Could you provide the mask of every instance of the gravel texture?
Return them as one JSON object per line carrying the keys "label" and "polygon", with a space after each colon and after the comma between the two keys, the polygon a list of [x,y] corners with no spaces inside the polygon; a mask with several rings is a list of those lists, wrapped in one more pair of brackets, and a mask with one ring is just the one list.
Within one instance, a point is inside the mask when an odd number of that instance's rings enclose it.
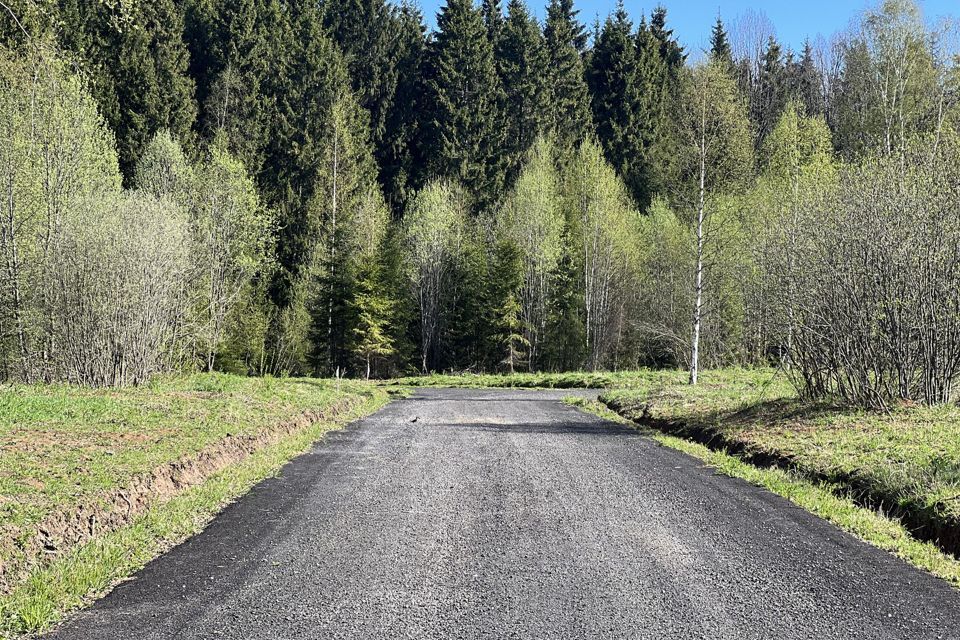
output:
{"label": "gravel texture", "polygon": [[570,391],[458,390],[423,390],[327,438],[219,515],[205,531],[154,562],[50,636],[64,640],[303,640],[321,638],[566,638],[732,639],[813,638],[923,639],[960,637],[960,595],[947,585],[856,539],[768,492],[715,473],[690,457],[660,446],[631,429],[580,412],[558,401]]}

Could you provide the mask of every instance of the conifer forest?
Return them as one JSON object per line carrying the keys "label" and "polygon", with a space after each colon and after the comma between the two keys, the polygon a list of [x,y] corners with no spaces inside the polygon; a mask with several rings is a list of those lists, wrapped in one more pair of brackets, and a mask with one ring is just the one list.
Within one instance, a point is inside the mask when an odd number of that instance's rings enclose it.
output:
{"label": "conifer forest", "polygon": [[551,0],[540,18],[523,0],[447,0],[431,29],[416,5],[385,0],[3,0],[0,17],[0,380],[108,386],[141,384],[161,372],[218,371],[252,375],[382,378],[421,372],[548,372],[680,368],[694,384],[702,368],[734,365],[783,367],[807,398],[834,397],[874,408],[905,400],[934,404],[955,400],[960,367],[960,50],[952,24],[927,21],[913,0],[883,0],[852,19],[847,31],[791,51],[759,13],[735,21],[705,14],[714,31],[705,51],[681,47],[663,7],[633,21],[622,4],[603,19],[587,25],[570,0]]}

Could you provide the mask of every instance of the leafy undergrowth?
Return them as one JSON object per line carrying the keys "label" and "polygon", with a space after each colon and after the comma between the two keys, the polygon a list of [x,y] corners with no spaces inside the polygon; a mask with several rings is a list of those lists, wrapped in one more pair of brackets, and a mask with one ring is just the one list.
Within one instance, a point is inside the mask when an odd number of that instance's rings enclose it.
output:
{"label": "leafy undergrowth", "polygon": [[693,388],[668,378],[661,383],[642,388],[609,391],[600,398],[620,414],[631,419],[656,426],[672,434],[735,450],[749,457],[786,466],[809,477],[838,485],[861,502],[899,516],[920,536],[936,541],[945,549],[955,553],[960,546],[960,407],[899,407],[887,414],[800,401],[782,377],[767,371],[753,376],[732,378],[725,372],[706,372],[700,386]]}
{"label": "leafy undergrowth", "polygon": [[365,383],[294,379],[246,378],[221,374],[161,379],[146,387],[117,390],[92,390],[66,386],[17,386],[0,388],[0,561],[9,568],[40,524],[53,515],[93,503],[158,468],[194,456],[233,436],[255,436],[308,415],[320,418],[295,429],[279,432],[275,441],[165,500],[150,505],[124,526],[101,533],[72,548],[62,549],[50,560],[30,564],[0,594],[0,637],[43,630],[67,612],[132,572],[166,548],[198,530],[219,509],[325,433],[382,406],[389,396],[384,390]]}
{"label": "leafy undergrowth", "polygon": [[[960,560],[942,551],[932,543],[917,540],[899,520],[861,506],[843,494],[842,488],[825,481],[817,481],[797,471],[776,467],[764,468],[753,465],[723,450],[716,450],[688,439],[671,435],[655,430],[646,430],[647,434],[662,445],[681,451],[702,461],[719,472],[764,488],[785,498],[802,508],[877,547],[892,553],[918,567],[949,582],[956,587],[960,587]],[[579,398],[567,398],[568,403],[608,419],[635,424],[614,412],[603,403]]]}

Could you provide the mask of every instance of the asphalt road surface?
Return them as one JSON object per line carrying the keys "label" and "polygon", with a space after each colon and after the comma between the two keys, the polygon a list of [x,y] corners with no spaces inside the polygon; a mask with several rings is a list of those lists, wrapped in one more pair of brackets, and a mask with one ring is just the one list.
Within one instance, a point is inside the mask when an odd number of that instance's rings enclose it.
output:
{"label": "asphalt road surface", "polygon": [[960,595],[945,584],[855,539],[770,493],[715,473],[695,460],[660,446],[632,430],[576,411],[558,400],[568,392],[424,390],[330,436],[219,515],[204,532],[154,562],[51,636],[63,640],[299,640],[329,638],[543,638],[890,639],[960,638]]}

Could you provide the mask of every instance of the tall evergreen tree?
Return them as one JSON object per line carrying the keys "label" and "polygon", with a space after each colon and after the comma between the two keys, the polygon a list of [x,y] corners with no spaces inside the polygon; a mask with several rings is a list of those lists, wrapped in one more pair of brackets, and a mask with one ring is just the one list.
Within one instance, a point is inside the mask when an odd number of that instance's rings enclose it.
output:
{"label": "tall evergreen tree", "polygon": [[807,116],[823,115],[825,111],[825,102],[823,92],[823,79],[814,59],[812,46],[808,38],[805,43],[801,60],[796,65],[793,75],[793,97],[797,99],[804,108]]}
{"label": "tall evergreen tree", "polygon": [[188,74],[190,56],[184,40],[184,20],[182,11],[173,0],[161,0],[123,4],[104,3],[93,0],[70,0],[64,3],[59,17],[63,23],[61,44],[79,56],[84,62],[89,74],[91,89],[103,115],[115,134],[121,168],[128,183],[132,180],[134,167],[141,154],[158,130],[166,130],[179,140],[188,141],[196,117],[195,84]]}
{"label": "tall evergreen tree", "polygon": [[711,33],[710,44],[710,51],[711,57],[733,69],[734,63],[732,51],[727,32],[719,14]]}
{"label": "tall evergreen tree", "polygon": [[758,144],[768,135],[778,120],[787,101],[788,87],[787,69],[782,48],[776,39],[771,35],[768,40],[766,51],[761,61],[758,78],[751,101],[751,115],[758,134]]}
{"label": "tall evergreen tree", "polygon": [[637,121],[642,100],[637,75],[636,43],[632,31],[632,24],[621,1],[616,10],[605,22],[596,40],[587,73],[592,99],[593,118],[597,135],[608,161],[627,183],[635,182],[635,175],[640,158],[638,152],[642,146]]}
{"label": "tall evergreen tree", "polygon": [[674,36],[672,29],[668,29],[666,25],[667,17],[667,9],[660,4],[654,11],[651,17],[650,28],[653,35],[659,43],[661,56],[670,72],[675,75],[683,66],[687,59],[682,47]]}
{"label": "tall evergreen tree", "polygon": [[330,36],[344,55],[354,91],[361,106],[369,112],[371,141],[379,168],[380,180],[395,211],[399,212],[408,194],[411,173],[417,160],[415,156],[418,106],[416,101],[425,41],[425,30],[419,10],[409,3],[395,6],[383,0],[327,0],[322,4],[324,24]]}
{"label": "tall evergreen tree", "polygon": [[437,174],[454,178],[460,181],[474,198],[478,210],[488,209],[500,195],[503,182],[500,154],[503,133],[498,111],[501,100],[501,90],[495,67],[493,51],[480,10],[474,8],[469,0],[451,0],[438,14],[438,32],[431,51],[431,74],[427,86],[430,101],[433,162]]}
{"label": "tall evergreen tree", "polygon": [[661,55],[659,41],[644,19],[636,33],[636,86],[640,98],[635,120],[640,144],[634,175],[628,180],[628,185],[638,205],[644,210],[650,205],[656,193],[663,189],[665,179],[671,172],[670,166],[675,162],[675,155],[671,147],[671,130],[667,123],[667,115],[674,98],[671,91],[676,88],[666,62]]}
{"label": "tall evergreen tree", "polygon": [[548,82],[551,91],[550,108],[552,112],[550,126],[561,149],[572,150],[590,131],[590,106],[589,93],[584,77],[584,69],[581,54],[586,44],[586,33],[576,18],[577,12],[573,7],[573,0],[551,0],[548,8],[544,31],[549,71]]}
{"label": "tall evergreen tree", "polygon": [[490,41],[495,50],[497,49],[505,21],[503,13],[501,0],[482,0],[481,7],[481,11]]}
{"label": "tall evergreen tree", "polygon": [[522,0],[511,0],[508,6],[509,14],[505,22],[497,50],[497,65],[504,93],[503,116],[505,120],[505,134],[503,151],[507,165],[507,185],[512,184],[527,151],[547,125],[548,114],[545,104],[549,96],[547,58],[543,37],[536,19],[530,13]]}
{"label": "tall evergreen tree", "polygon": [[412,194],[423,186],[426,179],[425,168],[427,164],[424,154],[424,134],[428,124],[422,115],[428,106],[425,96],[424,74],[427,51],[426,29],[420,10],[413,4],[404,2],[396,12],[394,23],[395,30],[393,48],[397,81],[391,105],[387,113],[386,130],[375,151],[379,166],[381,183],[395,217],[402,212]]}
{"label": "tall evergreen tree", "polygon": [[209,134],[218,133],[227,137],[230,149],[237,155],[254,175],[259,175],[264,163],[264,150],[269,138],[274,99],[278,89],[286,80],[286,65],[294,48],[291,38],[290,13],[282,7],[279,0],[189,0],[186,9],[186,37],[191,57],[190,72],[197,84],[201,130]]}

